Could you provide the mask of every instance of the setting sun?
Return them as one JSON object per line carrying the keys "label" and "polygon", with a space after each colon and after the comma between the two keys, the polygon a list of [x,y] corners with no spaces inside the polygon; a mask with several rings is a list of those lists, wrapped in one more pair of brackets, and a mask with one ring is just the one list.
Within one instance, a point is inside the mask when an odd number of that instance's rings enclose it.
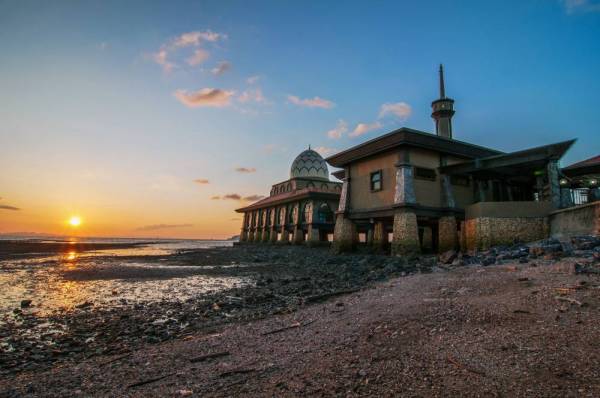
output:
{"label": "setting sun", "polygon": [[81,218],[77,216],[72,216],[69,220],[69,224],[74,227],[78,227],[81,223]]}

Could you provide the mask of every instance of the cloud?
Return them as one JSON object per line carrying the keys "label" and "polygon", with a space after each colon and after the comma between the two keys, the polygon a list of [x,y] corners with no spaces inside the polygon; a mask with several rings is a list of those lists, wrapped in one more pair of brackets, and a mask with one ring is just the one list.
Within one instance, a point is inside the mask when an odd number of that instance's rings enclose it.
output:
{"label": "cloud", "polygon": [[17,207],[8,205],[4,205],[0,204],[0,210],[7,210],[16,211],[20,211],[21,209]]}
{"label": "cloud", "polygon": [[189,107],[222,107],[229,106],[231,98],[235,93],[235,91],[230,91],[214,88],[204,88],[194,92],[188,92],[184,90],[178,90],[173,94],[180,102]]}
{"label": "cloud", "polygon": [[400,102],[396,103],[386,103],[381,106],[379,116],[381,118],[386,116],[390,114],[395,116],[402,120],[406,120],[412,113],[412,109],[410,105],[404,102]]}
{"label": "cloud", "polygon": [[205,50],[200,48],[195,50],[192,56],[187,59],[187,63],[191,66],[196,66],[204,62],[209,58],[209,52]]}
{"label": "cloud", "polygon": [[210,30],[200,32],[202,31],[193,31],[184,33],[177,37],[172,41],[172,45],[176,47],[180,47],[197,46],[201,44],[201,41],[214,42],[226,39],[227,35],[210,31]]}
{"label": "cloud", "polygon": [[326,109],[330,109],[336,105],[331,101],[321,98],[317,96],[311,99],[307,98],[308,99],[302,99],[296,96],[292,95],[288,95],[287,100],[295,105],[313,108],[314,107]]}
{"label": "cloud", "polygon": [[161,48],[160,50],[152,55],[153,60],[159,65],[162,67],[164,72],[169,73],[176,67],[176,65],[168,60],[168,52],[165,48]]}
{"label": "cloud", "polygon": [[138,231],[152,231],[168,229],[179,228],[186,228],[193,227],[193,224],[156,224],[152,225],[148,225],[137,228]]}
{"label": "cloud", "polygon": [[239,167],[234,169],[236,170],[234,171],[241,173],[252,173],[256,172],[256,168],[252,167],[249,168],[245,167]]}
{"label": "cloud", "polygon": [[258,75],[253,75],[255,76],[251,76],[246,79],[247,84],[251,84],[250,85],[257,83],[260,78],[260,76]]}
{"label": "cloud", "polygon": [[323,156],[328,156],[338,152],[338,150],[334,148],[331,148],[323,146],[319,146],[319,147],[314,148],[314,150]]}
{"label": "cloud", "polygon": [[378,121],[369,124],[365,123],[358,123],[354,130],[348,135],[351,137],[357,137],[366,134],[366,133],[371,131],[382,127],[382,124]]}
{"label": "cloud", "polygon": [[192,181],[195,183],[201,185],[209,184],[210,183],[208,179],[196,179]]}
{"label": "cloud", "polygon": [[256,201],[264,198],[264,196],[262,195],[255,195],[243,196],[237,193],[229,193],[231,194],[211,196],[211,200],[226,200],[243,201],[247,202],[252,201]]}
{"label": "cloud", "polygon": [[566,10],[567,14],[572,14],[577,12],[581,12],[585,13],[590,12],[600,12],[600,1],[596,0],[560,0]]}
{"label": "cloud", "polygon": [[332,139],[337,139],[341,138],[343,134],[345,134],[348,130],[348,126],[346,122],[344,120],[340,119],[337,123],[336,127],[330,130],[326,133],[329,138]]}
{"label": "cloud", "polygon": [[244,103],[253,102],[260,103],[264,103],[267,101],[266,100],[262,93],[261,89],[256,88],[258,89],[243,91],[238,97],[238,101]]}
{"label": "cloud", "polygon": [[221,61],[215,68],[211,69],[211,73],[214,75],[219,76],[223,74],[231,68],[231,64],[230,63],[226,61]]}

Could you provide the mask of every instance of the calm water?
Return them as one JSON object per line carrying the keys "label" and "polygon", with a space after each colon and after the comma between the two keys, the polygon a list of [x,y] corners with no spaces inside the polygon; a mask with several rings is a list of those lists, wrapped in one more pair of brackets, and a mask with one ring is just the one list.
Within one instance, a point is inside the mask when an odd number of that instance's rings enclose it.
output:
{"label": "calm water", "polygon": [[[21,300],[28,299],[32,300],[32,308],[26,310],[42,316],[58,310],[67,310],[87,302],[93,302],[95,307],[129,305],[134,303],[167,300],[183,300],[206,292],[229,288],[247,283],[244,279],[232,277],[214,277],[197,274],[202,272],[202,267],[169,265],[155,260],[144,261],[144,256],[166,256],[181,250],[232,246],[232,241],[170,240],[163,240],[132,248],[100,250],[78,253],[74,250],[58,255],[43,257],[15,259],[0,261],[0,315],[9,317],[14,308],[19,308]],[[141,241],[133,239],[79,239],[80,242],[99,243],[135,243]],[[134,260],[121,258],[124,256],[140,256]]]}

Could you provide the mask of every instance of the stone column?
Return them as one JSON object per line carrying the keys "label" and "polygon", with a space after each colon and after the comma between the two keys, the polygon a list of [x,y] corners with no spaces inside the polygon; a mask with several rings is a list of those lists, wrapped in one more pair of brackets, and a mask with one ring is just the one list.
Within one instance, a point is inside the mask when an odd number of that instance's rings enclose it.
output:
{"label": "stone column", "polygon": [[[573,199],[571,193],[571,189],[568,187],[561,187],[560,190],[560,196],[561,208],[573,207]],[[591,194],[591,189],[590,192]]]}
{"label": "stone column", "polygon": [[374,235],[374,226],[373,223],[367,231],[366,238],[366,243],[368,246],[372,246],[373,245]]}
{"label": "stone column", "polygon": [[281,234],[281,238],[279,242],[279,243],[284,244],[288,244],[289,242],[289,231],[285,229],[285,226],[282,230]]}
{"label": "stone column", "polygon": [[382,252],[387,244],[387,234],[385,230],[384,224],[381,220],[374,223],[373,234],[373,247],[376,252]]}
{"label": "stone column", "polygon": [[445,216],[439,218],[438,225],[438,251],[441,253],[451,250],[456,250],[458,243],[458,234],[456,216]]}
{"label": "stone column", "polygon": [[549,200],[552,204],[554,208],[560,208],[561,205],[560,194],[559,175],[558,160],[550,160],[547,165],[547,173],[549,188]]}
{"label": "stone column", "polygon": [[432,250],[433,248],[433,232],[431,227],[430,226],[426,226],[424,227],[423,228],[423,232],[421,240],[421,245],[423,249]]}
{"label": "stone column", "polygon": [[263,227],[262,236],[262,242],[266,243],[270,241],[269,234],[270,231],[269,230],[267,226]]}
{"label": "stone column", "polygon": [[453,188],[451,183],[450,176],[445,174],[441,176],[442,194],[442,202],[443,206],[448,208],[452,208],[456,207],[456,204],[453,192]]}
{"label": "stone column", "polygon": [[247,241],[250,242],[254,242],[254,231],[251,229],[248,234],[248,236]]}
{"label": "stone column", "polygon": [[353,250],[357,235],[356,231],[356,227],[354,223],[343,214],[339,213],[336,217],[336,222],[334,232],[334,237],[332,246],[332,250],[336,253],[346,252]]}
{"label": "stone column", "polygon": [[411,209],[398,209],[394,215],[392,251],[392,255],[398,256],[416,254],[420,253],[420,249],[417,220],[416,214]]}
{"label": "stone column", "polygon": [[342,186],[338,208],[338,212],[344,212],[349,209],[350,193],[350,167],[345,167],[345,173]]}
{"label": "stone column", "polygon": [[392,255],[402,255],[415,254],[420,252],[420,248],[417,219],[416,215],[411,206],[417,203],[414,188],[413,168],[409,161],[409,152],[406,150],[400,153],[400,159],[396,166],[396,180],[394,201],[396,208],[394,216],[393,232],[392,251]]}
{"label": "stone column", "polygon": [[254,234],[254,242],[259,243],[257,242],[261,242],[262,238],[262,232],[260,228],[258,227],[257,227]]}
{"label": "stone column", "polygon": [[320,233],[318,228],[312,225],[310,225],[308,231],[306,243],[310,246],[314,246],[319,244],[320,240]]}
{"label": "stone column", "polygon": [[293,238],[293,244],[303,244],[304,242],[304,233],[302,229],[297,223],[294,227]]}

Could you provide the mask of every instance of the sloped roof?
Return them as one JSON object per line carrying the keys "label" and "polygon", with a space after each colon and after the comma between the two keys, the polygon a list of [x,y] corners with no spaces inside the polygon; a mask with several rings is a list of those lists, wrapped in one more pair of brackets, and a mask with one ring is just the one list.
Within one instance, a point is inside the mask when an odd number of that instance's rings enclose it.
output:
{"label": "sloped roof", "polygon": [[326,159],[329,164],[336,167],[341,167],[359,159],[372,155],[403,145],[418,147],[435,150],[444,153],[470,158],[479,158],[502,154],[503,152],[496,150],[441,136],[412,129],[403,127],[331,156]]}
{"label": "sloped roof", "polygon": [[579,168],[584,167],[595,166],[600,165],[600,155],[598,155],[591,158],[575,163],[564,168],[564,170],[570,170]]}

